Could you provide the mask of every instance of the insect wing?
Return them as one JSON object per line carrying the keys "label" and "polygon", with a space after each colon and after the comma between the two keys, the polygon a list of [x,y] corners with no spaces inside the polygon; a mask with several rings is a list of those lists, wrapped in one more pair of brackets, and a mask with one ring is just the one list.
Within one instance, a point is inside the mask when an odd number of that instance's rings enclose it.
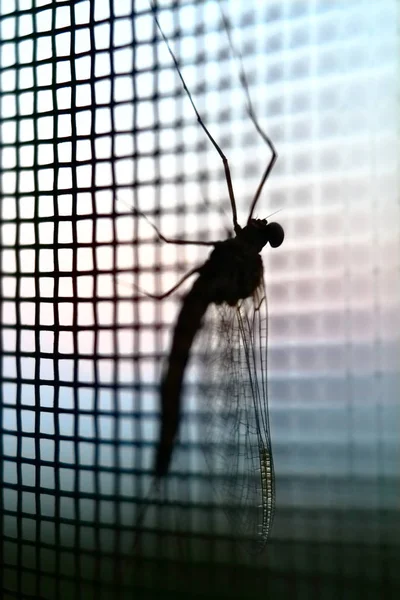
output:
{"label": "insect wing", "polygon": [[218,501],[223,505],[233,529],[233,534],[243,539],[251,552],[261,551],[267,540],[273,521],[275,498],[275,485],[269,423],[267,387],[267,345],[268,313],[264,282],[249,299],[242,300],[236,307],[211,305],[207,310],[202,331],[198,339],[197,352],[204,370],[200,385],[199,408],[204,416],[203,442],[206,459]]}

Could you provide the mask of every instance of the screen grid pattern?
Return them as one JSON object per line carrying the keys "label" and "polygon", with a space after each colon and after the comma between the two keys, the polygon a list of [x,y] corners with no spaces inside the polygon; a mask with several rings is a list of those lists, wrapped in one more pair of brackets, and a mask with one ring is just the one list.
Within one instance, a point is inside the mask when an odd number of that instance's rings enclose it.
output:
{"label": "screen grid pattern", "polygon": [[[224,239],[232,223],[222,164],[197,122],[147,1],[57,2],[14,0],[0,4],[1,239],[1,323],[0,350],[2,491],[0,495],[2,598],[108,598],[153,597],[259,597],[260,593],[293,598],[380,597],[397,598],[400,586],[396,560],[399,551],[398,498],[399,487],[398,434],[400,266],[399,163],[398,2],[385,0],[373,6],[359,0],[335,4],[319,0],[224,3],[241,56],[255,110],[280,154],[255,216],[264,217],[277,210],[287,236],[281,249],[263,252],[269,304],[269,387],[271,427],[277,483],[277,512],[271,539],[263,556],[247,556],[222,509],[215,504],[201,452],[196,416],[200,410],[190,376],[181,435],[168,478],[159,495],[151,493],[151,470],[158,429],[158,385],[180,302],[190,282],[160,303],[141,292],[162,293],[207,257],[208,249],[159,243],[147,218],[167,236],[205,240]],[[230,160],[240,220],[243,225],[268,154],[246,113],[246,99],[217,1],[158,2],[158,16],[202,117]],[[141,507],[147,507],[140,544],[132,547]]]}

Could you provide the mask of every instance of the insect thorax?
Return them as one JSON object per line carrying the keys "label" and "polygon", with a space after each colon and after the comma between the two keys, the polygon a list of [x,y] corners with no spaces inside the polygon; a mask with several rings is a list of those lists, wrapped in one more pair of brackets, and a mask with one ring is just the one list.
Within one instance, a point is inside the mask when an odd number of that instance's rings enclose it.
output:
{"label": "insect thorax", "polygon": [[207,292],[210,301],[218,304],[227,303],[232,306],[236,305],[239,300],[250,297],[261,282],[263,270],[262,258],[254,248],[237,238],[232,238],[216,244],[208,260],[201,269],[202,284],[207,287]]}

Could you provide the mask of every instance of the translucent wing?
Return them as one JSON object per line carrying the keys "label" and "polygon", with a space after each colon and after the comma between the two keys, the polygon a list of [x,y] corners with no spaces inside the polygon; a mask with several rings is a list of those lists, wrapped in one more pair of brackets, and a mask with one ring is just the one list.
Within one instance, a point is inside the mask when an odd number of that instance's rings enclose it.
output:
{"label": "translucent wing", "polygon": [[243,300],[236,307],[210,305],[207,311],[202,329],[196,344],[196,352],[204,369],[201,379],[199,405],[205,416],[204,450],[217,494],[217,498],[224,506],[234,533],[248,541],[249,550],[255,552],[262,550],[270,532],[274,515],[275,487],[269,423],[267,387],[267,342],[268,314],[265,287],[263,282],[251,298]]}

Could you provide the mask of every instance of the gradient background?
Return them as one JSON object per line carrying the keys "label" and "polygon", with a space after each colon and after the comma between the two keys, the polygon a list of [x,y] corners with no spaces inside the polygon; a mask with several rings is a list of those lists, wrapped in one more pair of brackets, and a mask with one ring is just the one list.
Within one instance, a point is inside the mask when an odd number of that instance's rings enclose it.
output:
{"label": "gradient background", "polygon": [[[222,164],[196,120],[146,2],[16,2],[1,3],[1,315],[2,559],[4,598],[83,598],[168,597],[184,597],[397,598],[399,590],[399,399],[400,219],[399,196],[399,5],[397,1],[234,0],[224,5],[233,26],[235,44],[242,56],[256,113],[278,150],[279,158],[254,215],[263,218],[276,210],[287,235],[282,248],[263,251],[269,306],[269,386],[271,427],[277,483],[277,512],[271,539],[264,554],[256,558],[245,555],[222,511],[213,508],[202,456],[196,448],[196,394],[189,387],[185,407],[189,414],[162,499],[149,494],[154,443],[157,438],[157,395],[160,374],[184,287],[161,303],[137,293],[131,283],[160,294],[208,256],[208,249],[156,244],[151,227],[131,209],[140,209],[169,237],[222,239],[231,223]],[[246,114],[244,94],[216,1],[171,3],[159,1],[161,25],[182,65],[183,76],[207,125],[229,158],[242,225],[269,154]],[[130,551],[135,522],[142,500],[150,503],[141,548]],[[131,556],[127,574],[120,575],[124,556]]]}

